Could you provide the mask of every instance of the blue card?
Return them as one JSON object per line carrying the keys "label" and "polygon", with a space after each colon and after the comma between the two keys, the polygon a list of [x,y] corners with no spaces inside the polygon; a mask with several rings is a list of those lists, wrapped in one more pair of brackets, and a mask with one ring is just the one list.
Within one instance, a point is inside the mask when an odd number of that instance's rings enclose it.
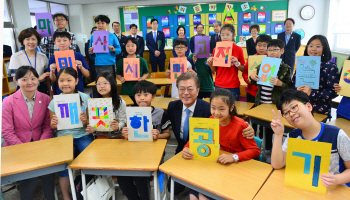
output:
{"label": "blue card", "polygon": [[305,85],[311,87],[311,89],[319,89],[320,73],[321,56],[298,56],[297,59],[297,65],[296,74],[295,87],[299,87]]}
{"label": "blue card", "polygon": [[270,79],[271,77],[275,77],[276,79],[279,70],[282,59],[278,58],[266,57],[264,57],[262,61],[258,75],[260,78],[257,84],[266,86],[270,87],[274,87],[274,86],[270,84]]}

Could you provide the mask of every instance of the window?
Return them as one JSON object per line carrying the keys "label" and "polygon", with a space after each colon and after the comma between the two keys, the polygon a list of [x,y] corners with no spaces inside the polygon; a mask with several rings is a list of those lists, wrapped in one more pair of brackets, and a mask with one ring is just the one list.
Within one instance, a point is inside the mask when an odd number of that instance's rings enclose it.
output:
{"label": "window", "polygon": [[2,2],[4,2],[4,21],[3,38],[3,45],[7,45],[11,47],[12,51],[12,53],[15,53],[16,51],[16,45],[15,34],[14,34],[12,18],[10,10],[8,9],[8,5],[6,0]]}

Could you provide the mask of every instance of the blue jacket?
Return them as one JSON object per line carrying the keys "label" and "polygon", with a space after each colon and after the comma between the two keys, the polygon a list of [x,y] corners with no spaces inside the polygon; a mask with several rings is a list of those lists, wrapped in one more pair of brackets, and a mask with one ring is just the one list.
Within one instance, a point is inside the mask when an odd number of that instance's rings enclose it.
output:
{"label": "blue jacket", "polygon": [[[138,40],[139,52],[137,54],[141,57],[143,58],[144,46],[144,41],[143,37],[142,37],[138,35],[136,35],[136,39]],[[128,37],[132,37],[130,34]]]}
{"label": "blue jacket", "polygon": [[[161,41],[161,45],[159,49],[158,46],[158,45],[154,40],[153,35],[153,31],[152,31],[146,34],[146,44],[149,50],[150,60],[150,61],[165,60],[166,58],[165,51],[164,53],[165,43],[165,36],[163,32],[161,31],[157,31],[157,36],[156,41]],[[154,53],[156,50],[160,51],[160,55],[157,57],[155,57]]]}
{"label": "blue jacket", "polygon": [[[298,33],[292,32],[292,34],[287,44],[284,49],[284,54],[281,55],[282,61],[290,66],[292,71],[291,72],[292,75],[295,63],[295,56],[301,44],[301,37]],[[278,34],[278,39],[282,40],[286,45],[286,41],[285,39],[286,33],[284,32]]]}
{"label": "blue jacket", "polygon": [[[109,50],[109,53],[94,53],[95,59],[95,66],[114,65],[116,65],[116,55],[120,54],[121,52],[121,47],[117,38],[113,33],[109,33],[109,44],[110,46],[114,46],[115,50],[115,52]],[[93,34],[92,34],[90,39],[90,43],[89,48],[92,47],[93,38]]]}

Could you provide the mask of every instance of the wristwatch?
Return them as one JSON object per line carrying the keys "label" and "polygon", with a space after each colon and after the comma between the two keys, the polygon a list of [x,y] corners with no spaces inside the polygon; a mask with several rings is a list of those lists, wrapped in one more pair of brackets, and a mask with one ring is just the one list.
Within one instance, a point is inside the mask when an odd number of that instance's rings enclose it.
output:
{"label": "wristwatch", "polygon": [[239,156],[237,154],[233,154],[233,158],[235,163],[239,161]]}

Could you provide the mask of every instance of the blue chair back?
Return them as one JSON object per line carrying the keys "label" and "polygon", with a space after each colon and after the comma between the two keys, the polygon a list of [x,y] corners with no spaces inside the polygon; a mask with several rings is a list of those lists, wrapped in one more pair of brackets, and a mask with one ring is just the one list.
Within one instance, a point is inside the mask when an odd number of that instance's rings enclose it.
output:
{"label": "blue chair back", "polygon": [[[257,145],[261,151],[262,140],[260,138],[256,137],[254,137],[254,139],[257,144]],[[263,156],[260,154],[256,159],[260,161],[263,161]]]}

